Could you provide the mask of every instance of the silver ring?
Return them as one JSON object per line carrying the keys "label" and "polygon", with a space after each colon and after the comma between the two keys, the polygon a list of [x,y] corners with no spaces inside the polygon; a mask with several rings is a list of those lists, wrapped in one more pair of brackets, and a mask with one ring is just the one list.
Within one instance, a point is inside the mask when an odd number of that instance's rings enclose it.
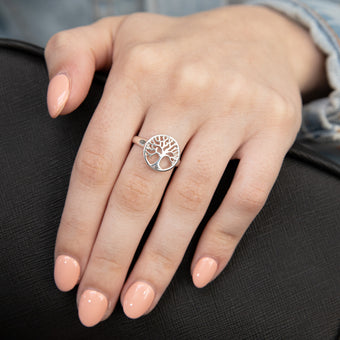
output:
{"label": "silver ring", "polygon": [[147,140],[144,138],[137,136],[133,137],[133,143],[143,147],[143,154],[145,161],[152,169],[157,171],[164,172],[170,170],[176,166],[178,166],[180,161],[180,149],[178,144],[176,140],[172,137],[167,135],[160,134],[154,136]]}

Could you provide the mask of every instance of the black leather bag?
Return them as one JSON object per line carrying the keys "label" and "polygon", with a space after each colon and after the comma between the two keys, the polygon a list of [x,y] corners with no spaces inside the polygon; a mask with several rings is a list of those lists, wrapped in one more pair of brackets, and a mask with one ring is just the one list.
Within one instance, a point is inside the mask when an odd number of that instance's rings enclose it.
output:
{"label": "black leather bag", "polygon": [[[234,161],[230,162],[204,219],[199,227],[173,280],[157,306],[150,314],[135,320],[125,317],[119,302],[109,319],[92,328],[83,327],[78,320],[75,298],[76,289],[68,293],[59,292],[53,282],[53,255],[55,238],[64,203],[73,162],[84,132],[103,90],[105,78],[97,74],[86,101],[73,113],[54,120],[49,117],[46,104],[48,77],[43,57],[43,49],[16,41],[0,40],[0,229],[0,267],[1,271],[0,314],[2,339],[243,339],[339,339],[340,318],[340,168],[300,145],[294,145],[287,155],[278,179],[264,208],[254,221],[239,244],[231,261],[219,277],[203,289],[196,289],[191,281],[190,264],[200,233],[227,191],[238,163]],[[137,252],[136,259],[152,227],[151,222]]]}

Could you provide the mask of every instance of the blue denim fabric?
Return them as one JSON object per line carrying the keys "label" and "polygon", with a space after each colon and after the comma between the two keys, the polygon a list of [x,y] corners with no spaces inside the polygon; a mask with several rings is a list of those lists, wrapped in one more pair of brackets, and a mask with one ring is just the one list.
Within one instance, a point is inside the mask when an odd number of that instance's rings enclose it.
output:
{"label": "blue denim fabric", "polygon": [[[304,105],[303,110],[303,123],[298,138],[311,145],[316,150],[340,164],[340,2],[332,0],[327,1],[313,0],[250,0],[245,3],[267,6],[287,15],[308,28],[315,43],[327,56],[326,63],[326,68],[329,85],[332,90],[328,97],[317,100]],[[315,144],[315,142],[321,142],[322,144]]]}
{"label": "blue denim fabric", "polygon": [[[253,4],[266,6],[279,11],[306,26],[310,31],[312,38],[318,46],[327,56],[327,62],[326,66],[329,83],[332,91],[328,97],[306,104],[303,109],[303,122],[298,138],[302,140],[327,143],[332,159],[340,163],[340,9],[340,4],[339,0],[220,0],[83,0],[0,0],[0,37],[5,37],[23,40],[43,46],[54,33],[65,29],[88,24],[104,16],[127,14],[138,11],[147,11],[176,16],[189,14],[230,4]],[[320,146],[319,150],[324,150],[324,146]],[[314,148],[318,149],[317,143]]]}

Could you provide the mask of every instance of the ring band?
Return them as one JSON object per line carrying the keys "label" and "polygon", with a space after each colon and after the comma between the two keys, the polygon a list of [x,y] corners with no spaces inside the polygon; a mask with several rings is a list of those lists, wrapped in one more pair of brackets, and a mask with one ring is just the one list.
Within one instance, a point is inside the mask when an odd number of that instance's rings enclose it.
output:
{"label": "ring band", "polygon": [[159,134],[161,135],[156,135],[147,140],[147,139],[138,136],[134,136],[132,142],[142,147],[143,147],[143,155],[146,163],[154,170],[162,172],[170,170],[174,167],[179,165],[180,159],[180,150],[179,146],[177,142],[173,137],[167,135]]}

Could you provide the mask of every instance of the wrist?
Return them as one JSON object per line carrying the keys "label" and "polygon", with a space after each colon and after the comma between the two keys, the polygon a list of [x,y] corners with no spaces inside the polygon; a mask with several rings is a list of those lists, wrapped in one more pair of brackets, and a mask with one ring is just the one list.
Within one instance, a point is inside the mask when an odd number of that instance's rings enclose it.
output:
{"label": "wrist", "polygon": [[267,12],[268,17],[271,17],[270,21],[273,28],[274,38],[277,41],[282,44],[283,50],[287,57],[287,60],[291,67],[292,72],[296,80],[302,96],[306,97],[323,92],[328,89],[328,86],[325,63],[326,65],[326,56],[318,47],[314,42],[308,30],[299,23],[294,21],[288,17],[274,10],[262,6],[262,10]]}
{"label": "wrist", "polygon": [[328,85],[325,66],[325,61],[326,57],[314,42],[311,36],[306,28],[277,11],[264,6],[256,5],[241,5],[239,6],[228,6],[224,8],[224,20],[229,23],[234,22],[233,28],[229,25],[227,35],[231,39],[236,36],[240,38],[240,31],[242,32],[244,41],[258,41],[259,44],[268,42],[286,59],[298,86],[303,97],[317,96],[322,93],[329,90]]}

